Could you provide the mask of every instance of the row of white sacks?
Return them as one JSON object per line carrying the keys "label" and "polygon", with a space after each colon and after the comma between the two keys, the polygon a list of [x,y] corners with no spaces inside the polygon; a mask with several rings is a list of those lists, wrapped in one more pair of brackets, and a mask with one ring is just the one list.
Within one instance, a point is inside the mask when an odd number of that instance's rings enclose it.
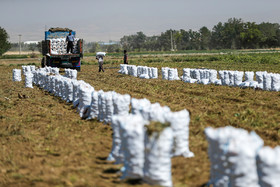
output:
{"label": "row of white sacks", "polygon": [[178,70],[176,68],[162,67],[162,79],[165,80],[180,80],[179,76],[178,75]]}
{"label": "row of white sacks", "polygon": [[[247,72],[239,71],[234,71],[222,70],[217,72],[216,70],[210,69],[196,69],[184,68],[183,70],[183,74],[182,79],[184,82],[191,83],[212,84],[231,86],[246,88],[248,87],[261,89],[271,91],[280,91],[280,74],[270,73],[269,73],[265,71],[259,71],[255,73],[251,71],[245,71]],[[218,74],[220,79],[216,78]],[[254,76],[256,76],[256,81],[254,80]],[[244,80],[243,82],[243,78],[244,76]]]}
{"label": "row of white sacks", "polygon": [[[67,43],[65,38],[58,38],[56,39],[50,39],[51,54],[66,54],[67,52]],[[75,37],[73,44],[73,53],[77,53],[78,51],[78,40],[80,39],[76,38]]]}
{"label": "row of white sacks", "polygon": [[153,67],[142,66],[130,65],[124,64],[120,64],[120,70],[117,72],[119,73],[134,76],[134,77],[138,77],[144,79],[157,79],[158,77],[158,69]]}
{"label": "row of white sacks", "polygon": [[[96,118],[100,121],[111,125],[113,130],[113,136],[112,149],[107,159],[113,161],[117,164],[123,164],[122,173],[122,179],[142,179],[148,183],[164,186],[172,186],[171,163],[171,157],[176,156],[193,157],[194,155],[189,149],[189,124],[190,118],[189,113],[186,109],[178,112],[172,112],[168,106],[161,107],[159,103],[152,103],[146,99],[136,99],[127,94],[123,95],[117,93],[113,91],[105,92],[101,90],[97,91],[89,84],[81,80],[70,79],[64,76],[51,74],[44,67],[33,71],[33,82],[40,87],[68,102],[73,102],[73,106],[77,107],[77,111],[81,118],[88,119]],[[171,124],[159,132],[147,133],[147,125],[155,122],[162,124]],[[131,114],[129,112],[131,107]]]}
{"label": "row of white sacks", "polygon": [[263,146],[263,140],[254,132],[249,133],[243,129],[239,129],[228,126],[226,127],[215,129],[209,127],[204,130],[208,141],[208,153],[211,164],[209,185],[213,185],[215,187],[275,187],[280,186],[280,146],[273,149],[272,148]]}
{"label": "row of white sacks", "polygon": [[[32,83],[34,82],[33,78],[33,74],[37,71],[36,70],[35,66],[31,65],[33,66],[22,66],[22,70],[25,77],[25,87],[29,88],[33,88],[33,87]],[[77,70],[69,69],[65,69],[65,73],[64,77],[70,78],[71,79],[77,79]],[[45,67],[44,70],[45,71],[49,74],[56,75],[60,75],[59,70],[59,68],[53,67]],[[13,69],[13,81],[21,81],[21,70],[19,69]]]}
{"label": "row of white sacks", "polygon": [[[199,69],[183,68],[183,74],[181,77],[182,81],[189,83],[211,84],[231,86],[246,88],[250,87],[256,89],[261,89],[271,91],[280,91],[280,74],[273,73],[269,73],[265,71],[259,71],[255,73],[251,71],[245,71],[247,72],[239,71],[233,71],[223,70],[219,71],[211,69]],[[158,78],[158,72],[157,68],[153,68],[145,66],[140,66],[121,64],[120,67],[119,73],[126,74],[146,79],[154,78]],[[180,80],[178,75],[178,71],[176,68],[162,67],[161,72],[162,70],[162,80]],[[256,76],[256,80],[254,80],[254,76]]]}
{"label": "row of white sacks", "polygon": [[[115,92],[111,92],[95,91],[93,87],[83,81],[79,81],[71,79],[58,75],[51,75],[51,68],[41,68],[34,72],[34,82],[41,87],[69,102],[72,101],[78,112],[81,117],[90,119],[95,118],[106,123],[111,123],[113,131],[113,143],[111,152],[108,157],[108,160],[115,161],[116,164],[124,164],[122,170],[123,174],[122,178],[126,179],[141,178],[145,181],[151,184],[158,184],[164,186],[172,186],[171,169],[171,162],[170,157],[175,156],[193,157],[193,153],[189,151],[188,138],[189,113],[185,110],[178,112],[171,112],[168,107],[162,107],[157,103],[151,104],[149,100],[145,99],[136,99],[132,98],[128,95],[121,95]],[[209,144],[209,156],[211,163],[211,178],[209,182],[215,186],[276,186],[280,183],[279,179],[280,171],[280,147],[273,149],[267,147],[263,147],[263,141],[254,133],[249,133],[244,130],[228,127],[215,130],[209,127],[205,131]],[[161,123],[169,123],[172,125],[164,129],[161,133],[155,132],[149,135],[145,126],[153,121],[157,121]],[[132,114],[129,114],[130,105]]]}

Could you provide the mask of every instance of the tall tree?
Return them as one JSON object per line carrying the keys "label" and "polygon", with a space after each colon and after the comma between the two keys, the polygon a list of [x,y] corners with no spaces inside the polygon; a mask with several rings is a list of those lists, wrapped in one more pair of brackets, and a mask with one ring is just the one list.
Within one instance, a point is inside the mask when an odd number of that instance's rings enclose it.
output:
{"label": "tall tree", "polygon": [[259,24],[259,28],[262,34],[261,43],[261,47],[274,47],[279,46],[278,38],[279,28],[279,24],[275,23],[266,23],[262,22],[264,23]]}
{"label": "tall tree", "polygon": [[261,40],[261,36],[262,34],[260,30],[259,29],[258,25],[254,22],[248,22],[244,24],[244,31],[240,33],[241,43],[242,41],[242,47],[245,48],[249,48],[253,49],[254,48],[258,48]]}
{"label": "tall tree", "polygon": [[240,34],[243,30],[244,23],[243,23],[242,19],[232,18],[231,18],[227,21],[229,22],[224,23],[223,38],[223,43],[226,45],[223,47],[230,49],[236,49],[241,48],[241,45]]}
{"label": "tall tree", "polygon": [[200,48],[203,49],[209,49],[210,42],[211,36],[211,32],[208,28],[204,26],[205,27],[202,27],[199,31],[201,39],[200,40]]}
{"label": "tall tree", "polygon": [[211,35],[210,46],[211,49],[222,49],[224,48],[223,37],[223,30],[224,28],[222,23],[220,21],[218,24],[213,27]]}
{"label": "tall tree", "polygon": [[5,29],[1,27],[0,28],[0,56],[1,56],[7,51],[11,48],[11,45],[9,41],[8,42],[9,36]]}
{"label": "tall tree", "polygon": [[134,37],[133,41],[133,45],[135,49],[138,49],[138,51],[142,50],[140,49],[144,47],[144,44],[146,40],[146,35],[142,32],[138,32],[136,33],[138,34],[134,35],[133,39]]}

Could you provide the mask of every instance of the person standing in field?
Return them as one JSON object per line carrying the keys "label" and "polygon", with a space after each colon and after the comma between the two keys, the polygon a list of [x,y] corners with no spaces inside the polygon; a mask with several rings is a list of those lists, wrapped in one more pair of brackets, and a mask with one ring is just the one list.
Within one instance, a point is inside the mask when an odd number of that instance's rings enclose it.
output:
{"label": "person standing in field", "polygon": [[103,63],[104,61],[103,60],[103,56],[96,56],[96,58],[98,61],[99,68],[99,72],[101,72],[101,69],[104,73]]}
{"label": "person standing in field", "polygon": [[68,54],[70,50],[72,54],[73,53],[73,49],[74,35],[73,36],[71,31],[69,31],[69,35],[66,37],[67,47],[67,52]]}
{"label": "person standing in field", "polygon": [[128,51],[124,50],[124,64],[128,64],[128,57],[127,52]]}

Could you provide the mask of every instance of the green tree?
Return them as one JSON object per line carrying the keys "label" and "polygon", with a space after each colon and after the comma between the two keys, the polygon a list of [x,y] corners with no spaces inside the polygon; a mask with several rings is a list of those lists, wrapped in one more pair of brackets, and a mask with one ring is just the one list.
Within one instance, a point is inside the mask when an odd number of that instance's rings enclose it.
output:
{"label": "green tree", "polygon": [[211,35],[210,46],[211,49],[220,49],[224,48],[223,37],[223,30],[224,28],[222,23],[220,21],[218,24],[213,27]]}
{"label": "green tree", "polygon": [[201,39],[200,40],[200,48],[203,49],[209,49],[211,37],[211,32],[208,28],[204,26],[205,27],[202,27],[199,31]]}
{"label": "green tree", "polygon": [[173,30],[169,29],[171,30],[167,30],[166,32],[162,33],[161,34],[158,39],[160,47],[161,47],[161,50],[168,51],[171,49],[171,32],[174,33],[177,31]]}
{"label": "green tree", "polygon": [[279,32],[279,24],[275,23],[266,23],[262,22],[264,23],[259,24],[259,28],[262,34],[261,39],[261,47],[275,47],[279,46],[278,34]]}
{"label": "green tree", "polygon": [[96,42],[92,42],[91,44],[91,48],[89,50],[90,53],[94,53],[98,51],[100,49],[100,45]]}
{"label": "green tree", "polygon": [[132,44],[134,49],[138,49],[138,51],[141,51],[141,48],[145,47],[144,46],[144,44],[146,40],[146,35],[142,32],[137,32],[137,34],[135,35],[133,35],[133,44]]}
{"label": "green tree", "polygon": [[229,22],[224,23],[224,28],[222,38],[223,38],[224,48],[231,49],[236,49],[241,48],[241,46],[240,33],[243,32],[244,23],[243,23],[242,19],[232,18],[231,18],[227,21]]}
{"label": "green tree", "polygon": [[262,34],[260,30],[259,29],[258,25],[254,22],[248,22],[244,24],[244,31],[240,33],[241,43],[242,41],[242,47],[245,48],[249,48],[253,49],[254,48],[258,48],[261,40],[261,36]]}
{"label": "green tree", "polygon": [[0,56],[1,56],[11,48],[11,45],[9,41],[8,42],[9,36],[8,34],[4,28],[0,27]]}
{"label": "green tree", "polygon": [[190,29],[188,32],[190,37],[190,49],[200,50],[198,49],[200,49],[200,45],[201,37],[200,33],[196,31],[194,31]]}
{"label": "green tree", "polygon": [[130,36],[124,36],[120,39],[120,43],[123,49],[130,51],[134,50],[133,49],[133,45],[132,47],[133,42],[133,38],[130,34]]}

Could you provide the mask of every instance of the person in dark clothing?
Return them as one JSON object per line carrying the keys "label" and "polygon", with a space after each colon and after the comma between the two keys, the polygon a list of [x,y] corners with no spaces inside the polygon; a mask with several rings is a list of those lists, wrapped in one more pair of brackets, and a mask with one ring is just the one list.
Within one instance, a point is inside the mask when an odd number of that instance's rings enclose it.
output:
{"label": "person in dark clothing", "polygon": [[124,50],[124,64],[128,64],[128,57],[127,52],[128,51]]}
{"label": "person in dark clothing", "polygon": [[99,68],[99,72],[101,72],[101,69],[104,73],[103,63],[104,61],[103,60],[103,56],[96,56],[96,58],[98,61]]}
{"label": "person in dark clothing", "polygon": [[67,47],[67,52],[68,54],[70,50],[72,54],[73,53],[73,49],[74,35],[73,36],[71,31],[70,31],[68,36],[66,37]]}

